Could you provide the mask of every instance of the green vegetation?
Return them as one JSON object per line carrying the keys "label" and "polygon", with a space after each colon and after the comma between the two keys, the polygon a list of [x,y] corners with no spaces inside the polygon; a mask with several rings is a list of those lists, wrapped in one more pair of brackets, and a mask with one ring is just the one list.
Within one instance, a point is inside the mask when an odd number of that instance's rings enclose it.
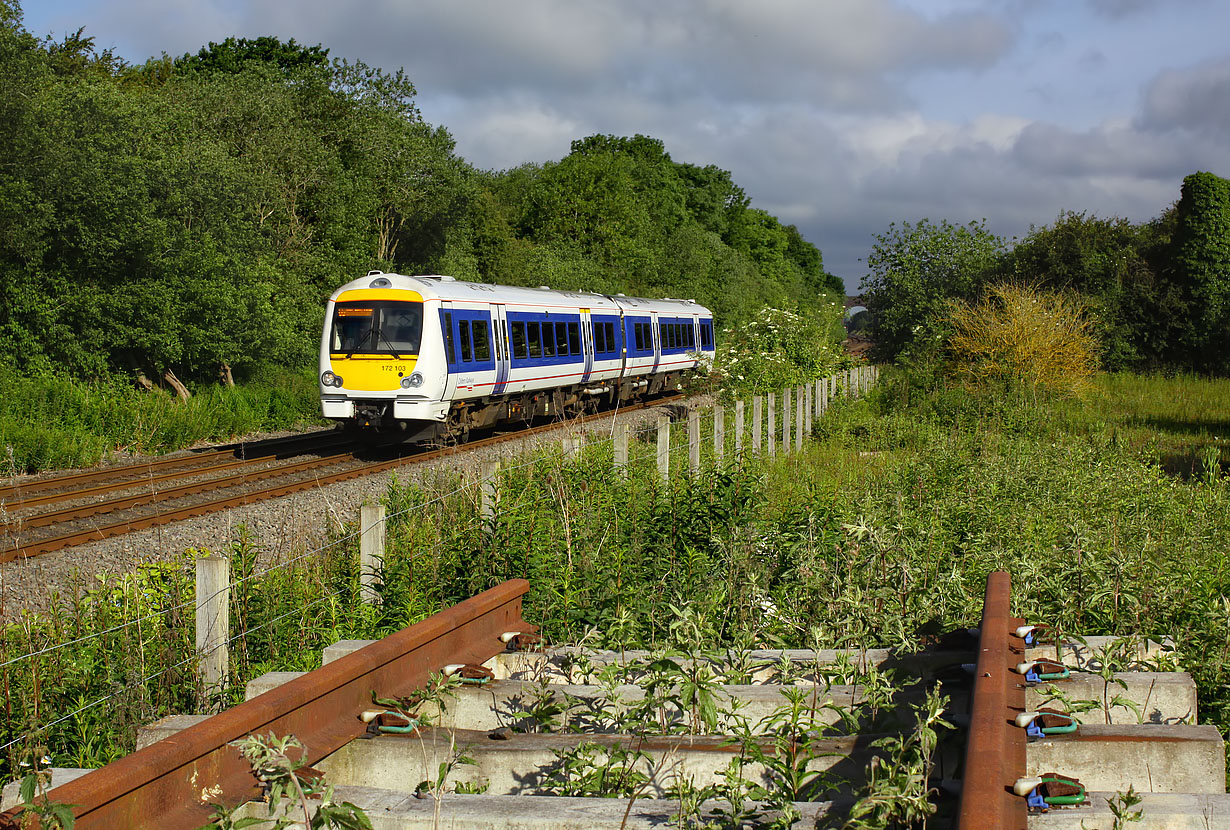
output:
{"label": "green vegetation", "polygon": [[[477,496],[452,478],[389,490],[389,547],[378,609],[359,604],[354,535],[321,552],[257,576],[254,546],[241,540],[231,550],[236,587],[233,615],[232,683],[224,695],[235,702],[245,681],[268,670],[313,668],[322,647],[336,639],[378,637],[510,577],[527,577],[533,586],[524,611],[552,641],[584,641],[599,647],[679,649],[679,644],[914,648],[925,634],[976,624],[985,574],[1004,567],[1014,575],[1014,612],[1070,634],[1173,637],[1181,666],[1197,680],[1202,720],[1230,728],[1230,619],[1223,599],[1230,591],[1222,541],[1230,535],[1230,493],[1223,425],[1230,419],[1230,381],[1101,375],[1086,400],[925,386],[902,372],[888,373],[867,402],[838,401],[801,454],[709,468],[694,482],[679,470],[667,488],[655,480],[651,436],[633,443],[631,476],[626,482],[612,472],[609,445],[595,445],[567,464],[553,453],[537,456],[502,472],[498,516],[487,532],[477,522]],[[82,636],[88,640],[0,667],[5,692],[0,744],[23,738],[0,758],[0,777],[11,778],[39,741],[59,766],[99,765],[130,748],[137,724],[208,704],[191,673],[191,557],[102,582],[91,578],[83,594],[63,597],[52,613],[20,619],[0,639],[0,663]],[[714,678],[676,673],[672,684],[691,684],[683,702],[689,718],[705,724],[715,715],[705,696]],[[881,781],[904,810],[914,797],[886,770]],[[889,749],[911,765],[923,757],[903,744]],[[1166,472],[1178,455],[1192,459],[1189,469]],[[39,734],[34,728],[64,718]]]}
{"label": "green vegetation", "polygon": [[142,392],[117,380],[91,382],[45,376],[23,377],[0,370],[0,470],[4,476],[48,469],[86,467],[113,453],[160,453],[180,449],[202,441],[219,441],[259,431],[292,429],[321,422],[315,371],[265,371],[247,383],[229,387],[209,384],[185,403],[162,391]]}
{"label": "green vegetation", "polygon": [[870,273],[863,282],[871,318],[870,333],[879,359],[925,360],[943,346],[947,333],[944,305],[949,301],[977,302],[991,286],[1007,284],[1071,295],[1088,308],[1102,368],[1114,370],[1198,371],[1221,375],[1230,373],[1230,282],[1225,277],[1230,259],[1230,182],[1210,173],[1195,173],[1184,179],[1180,201],[1152,221],[1136,225],[1119,218],[1106,219],[1065,210],[1050,227],[1033,228],[1025,238],[1010,245],[986,231],[981,222],[963,226],[924,221],[892,228],[879,237],[868,259]]}
{"label": "green vegetation", "polygon": [[425,123],[415,105],[416,87],[404,75],[329,57],[328,49],[267,37],[211,43],[197,53],[127,65],[79,31],[57,42],[27,32],[16,0],[0,0],[0,356],[0,363],[24,374],[96,379],[144,372],[149,378],[205,383],[232,372],[240,380],[269,367],[304,367],[315,351],[325,298],[340,284],[373,268],[517,284],[696,299],[714,309],[724,322],[738,322],[767,304],[792,309],[815,307],[823,294],[842,292],[840,281],[824,272],[820,252],[789,225],[754,207],[726,170],[673,161],[661,141],[647,137],[592,136],[575,141],[565,159],[500,171],[478,171],[457,155],[447,129]]}

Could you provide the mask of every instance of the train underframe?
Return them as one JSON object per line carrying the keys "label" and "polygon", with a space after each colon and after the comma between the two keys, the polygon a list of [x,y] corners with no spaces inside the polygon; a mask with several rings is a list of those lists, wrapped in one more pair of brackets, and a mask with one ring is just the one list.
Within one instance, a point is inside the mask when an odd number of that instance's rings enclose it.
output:
{"label": "train underframe", "polygon": [[682,371],[658,375],[632,377],[569,387],[461,400],[453,403],[445,421],[399,420],[392,416],[392,401],[356,401],[355,418],[346,425],[353,428],[400,432],[406,441],[445,445],[466,442],[471,431],[507,424],[528,423],[537,417],[553,417],[564,419],[592,413],[621,404],[636,402],[650,396],[677,389],[683,378]]}

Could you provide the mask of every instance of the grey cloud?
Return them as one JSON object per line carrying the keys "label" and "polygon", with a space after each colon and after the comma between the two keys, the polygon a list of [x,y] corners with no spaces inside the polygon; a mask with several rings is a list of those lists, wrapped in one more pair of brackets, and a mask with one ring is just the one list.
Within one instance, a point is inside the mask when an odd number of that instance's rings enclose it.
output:
{"label": "grey cloud", "polygon": [[1158,76],[1145,90],[1140,124],[1147,129],[1158,131],[1181,129],[1220,134],[1223,139],[1230,127],[1230,58],[1209,62],[1188,69],[1167,71]]}

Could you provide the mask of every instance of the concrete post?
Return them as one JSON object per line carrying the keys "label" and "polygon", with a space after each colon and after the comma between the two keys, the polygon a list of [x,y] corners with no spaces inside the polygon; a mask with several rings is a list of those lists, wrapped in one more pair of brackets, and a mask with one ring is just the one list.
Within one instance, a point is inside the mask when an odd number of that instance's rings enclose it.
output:
{"label": "concrete post", "polygon": [[617,471],[625,475],[628,461],[629,433],[629,427],[627,422],[615,424],[613,440],[614,465]]}
{"label": "concrete post", "polygon": [[741,453],[744,428],[744,424],[745,414],[744,410],[745,406],[744,401],[740,400],[735,402],[734,449],[736,457]]}
{"label": "concrete post", "polygon": [[789,454],[792,445],[791,434],[791,391],[788,386],[781,391],[782,409],[782,429],[781,438],[783,452]]}
{"label": "concrete post", "polygon": [[810,435],[813,427],[814,409],[814,382],[807,382],[801,388],[804,400],[804,412],[803,427],[805,435]]}
{"label": "concrete post", "polygon": [[720,461],[724,459],[725,431],[724,426],[724,407],[720,404],[716,404],[713,411],[714,423],[714,454],[715,460]]}
{"label": "concrete post", "polygon": [[795,446],[796,452],[801,451],[803,443],[805,417],[806,385],[796,388],[796,408],[795,431]]}
{"label": "concrete post", "polygon": [[360,593],[361,601],[371,604],[377,604],[380,599],[374,588],[381,567],[385,548],[385,523],[386,509],[384,504],[360,506]]}
{"label": "concrete post", "polygon": [[657,464],[660,477],[665,484],[669,479],[670,426],[670,419],[666,416],[659,416],[657,424]]}
{"label": "concrete post", "polygon": [[763,404],[763,400],[761,396],[754,396],[753,403],[752,442],[751,447],[752,453],[758,455],[761,451]]}
{"label": "concrete post", "polygon": [[700,412],[696,409],[691,409],[688,414],[687,427],[687,433],[689,453],[689,470],[691,475],[695,476],[699,473],[700,465]]}
{"label": "concrete post", "polygon": [[774,457],[776,450],[776,393],[770,392],[767,396],[767,456]]}
{"label": "concrete post", "polygon": [[497,490],[497,475],[500,468],[500,461],[496,460],[483,463],[481,467],[480,506],[481,519],[485,523],[489,523],[494,519]]}
{"label": "concrete post", "polygon": [[222,690],[228,674],[229,664],[228,640],[229,636],[229,558],[216,556],[207,556],[196,559],[195,605],[196,647],[199,658],[199,672],[202,685],[207,696]]}

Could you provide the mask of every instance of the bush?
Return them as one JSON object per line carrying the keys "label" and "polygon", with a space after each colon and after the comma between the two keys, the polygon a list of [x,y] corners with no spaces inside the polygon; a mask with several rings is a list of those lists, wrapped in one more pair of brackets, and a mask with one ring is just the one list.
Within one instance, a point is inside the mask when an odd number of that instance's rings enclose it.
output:
{"label": "bush", "polygon": [[1084,315],[1080,305],[1064,296],[1024,286],[1002,284],[990,287],[981,300],[974,304],[959,301],[952,304],[949,318],[953,332],[948,341],[949,352],[960,372],[979,386],[993,385],[1005,389],[1022,389],[1033,393],[1040,387],[1053,391],[1077,393],[1086,390],[1097,365],[1097,342],[1092,333],[1092,324]]}
{"label": "bush", "polygon": [[817,378],[849,365],[849,359],[839,345],[845,331],[841,325],[842,307],[832,303],[817,311],[799,314],[775,308],[763,308],[750,322],[721,331],[712,376],[724,392],[732,395],[763,394]]}

